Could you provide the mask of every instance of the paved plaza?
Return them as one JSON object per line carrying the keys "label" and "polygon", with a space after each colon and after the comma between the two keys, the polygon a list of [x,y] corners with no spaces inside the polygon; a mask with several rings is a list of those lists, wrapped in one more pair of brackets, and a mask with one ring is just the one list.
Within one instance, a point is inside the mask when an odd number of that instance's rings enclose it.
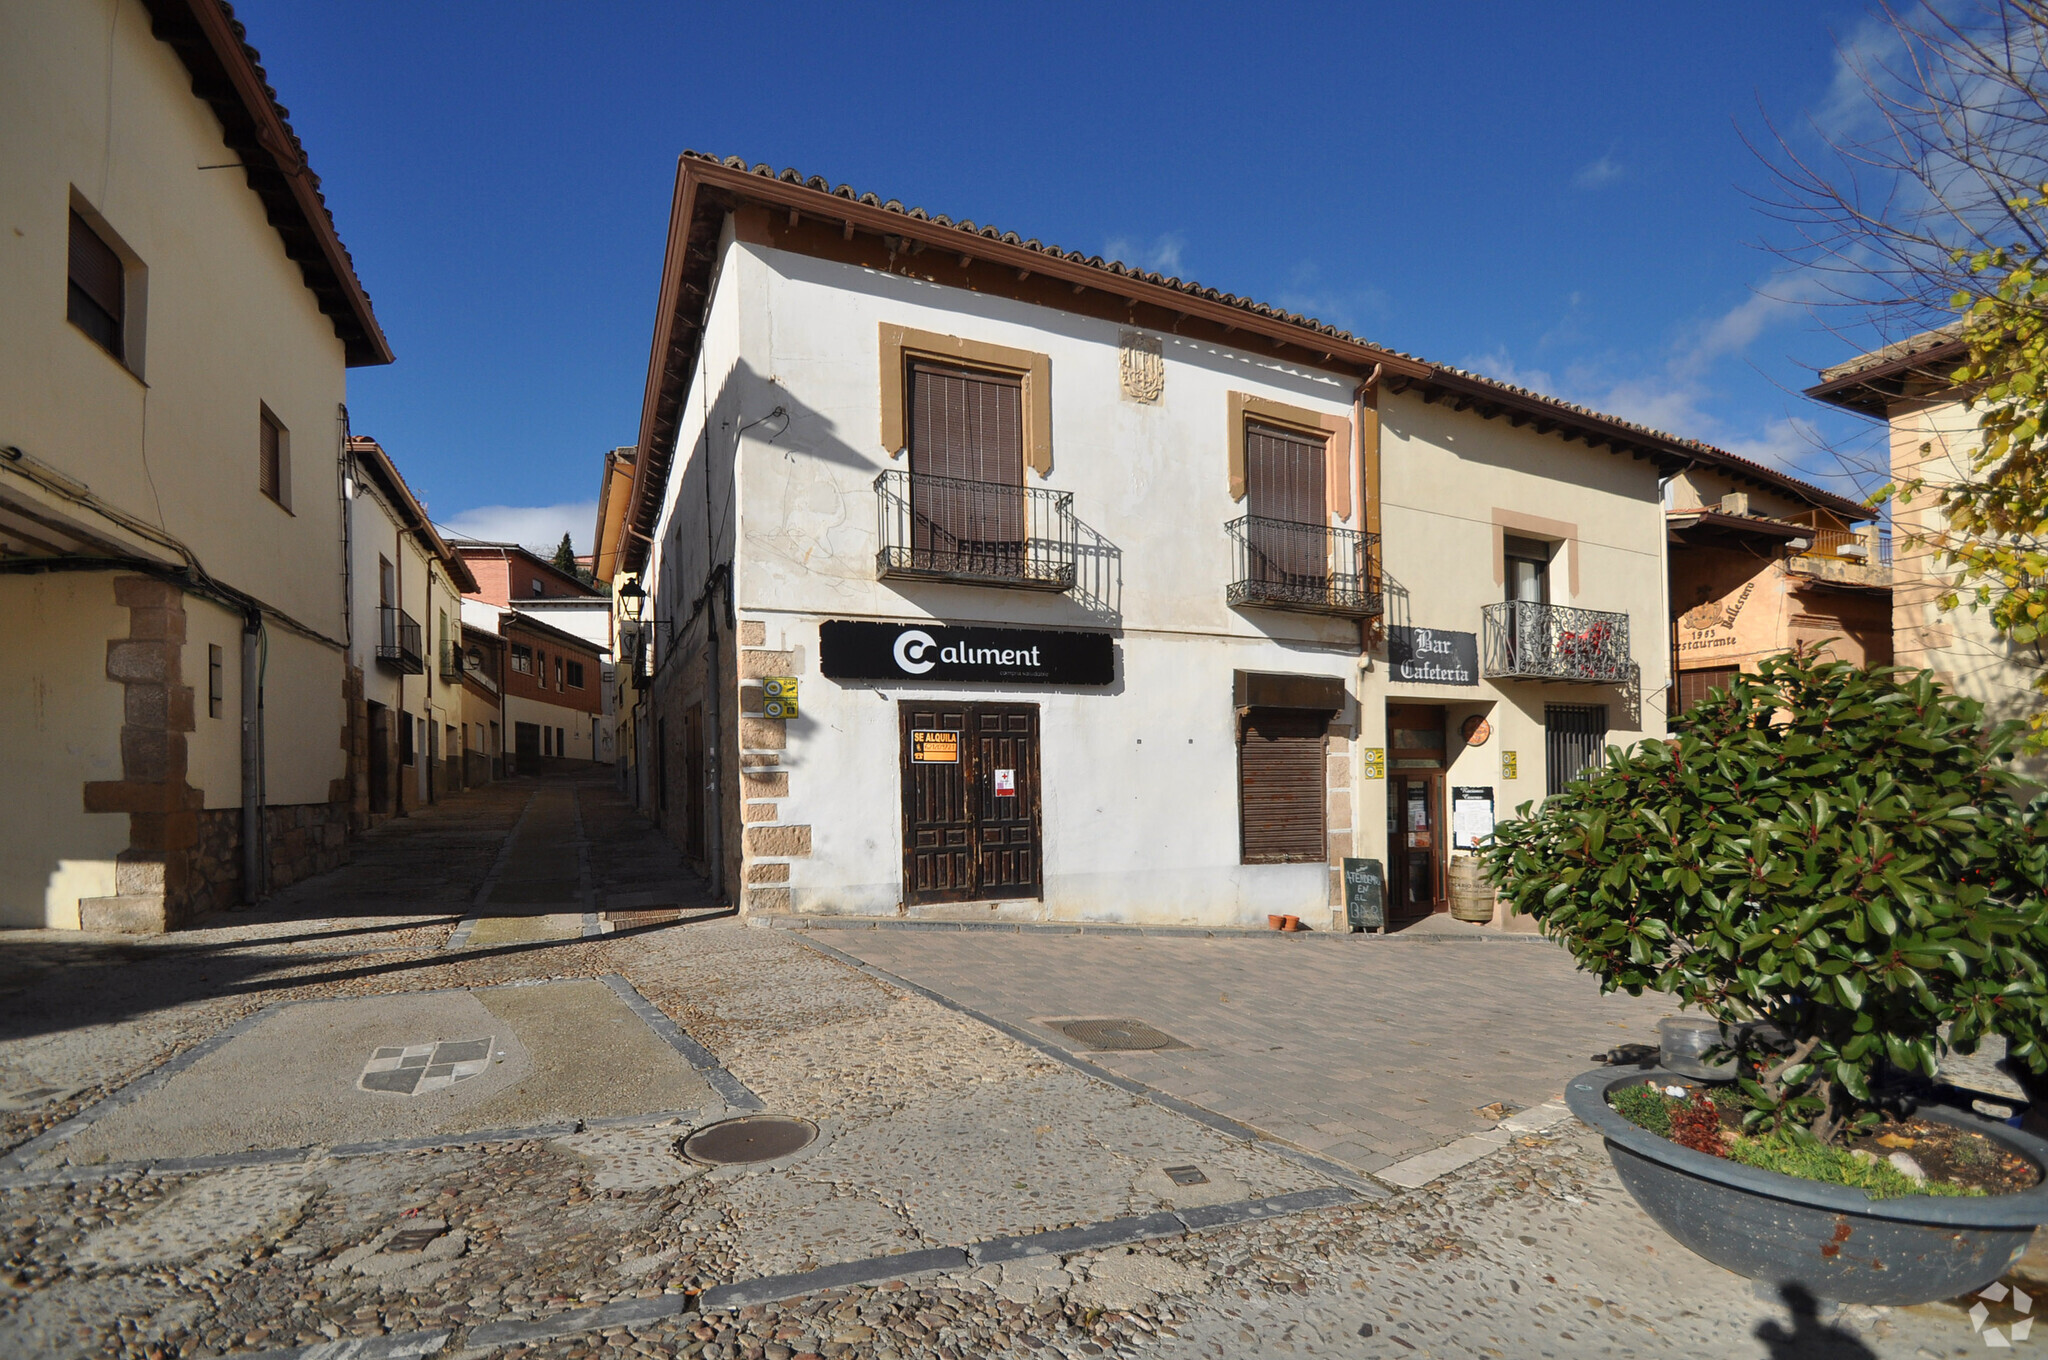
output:
{"label": "paved plaza", "polygon": [[[722,915],[606,782],[560,778],[493,785],[378,829],[346,867],[248,912],[154,939],[18,931],[0,956],[0,1355],[50,1357],[682,1357],[735,1360],[1014,1356],[1950,1356],[1984,1349],[1957,1308],[1801,1310],[1678,1249],[1632,1205],[1594,1138],[1551,1102],[1592,1051],[1647,1035],[1655,1002],[1604,997],[1541,942],[1106,938],[761,928]],[[809,1143],[762,1165],[710,1166],[679,1153],[695,1130],[766,1112],[796,1119]],[[1187,1046],[1146,1053],[1101,1052],[1048,1023],[1078,1018],[1137,1019]]]}
{"label": "paved plaza", "polygon": [[1590,1056],[1624,1043],[1656,1043],[1656,1021],[1674,1010],[1663,996],[1607,995],[1557,947],[1535,936],[1186,937],[1109,932],[1076,935],[883,929],[806,931],[811,937],[992,1017],[1026,1027],[1058,1046],[1080,1047],[1047,1021],[1088,1015],[1137,1018],[1186,1045],[1149,1051],[1089,1051],[1090,1062],[1362,1171],[1372,1172],[1494,1125],[1504,1113],[1559,1099],[1567,1077],[1590,1067]]}

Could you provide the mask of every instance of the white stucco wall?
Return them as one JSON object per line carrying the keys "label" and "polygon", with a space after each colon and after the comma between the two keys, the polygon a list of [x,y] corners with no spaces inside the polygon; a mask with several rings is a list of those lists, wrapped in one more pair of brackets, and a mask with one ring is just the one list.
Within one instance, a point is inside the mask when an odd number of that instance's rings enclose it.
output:
{"label": "white stucco wall", "polygon": [[0,823],[0,926],[77,929],[78,899],[115,893],[115,858],[129,843],[129,816],[83,811],[83,784],[122,779],[120,742],[125,688],[106,678],[106,639],[127,635],[129,613],[114,602],[111,579],[99,573],[0,576],[0,617],[6,620],[10,643],[0,649],[0,786],[12,790]]}

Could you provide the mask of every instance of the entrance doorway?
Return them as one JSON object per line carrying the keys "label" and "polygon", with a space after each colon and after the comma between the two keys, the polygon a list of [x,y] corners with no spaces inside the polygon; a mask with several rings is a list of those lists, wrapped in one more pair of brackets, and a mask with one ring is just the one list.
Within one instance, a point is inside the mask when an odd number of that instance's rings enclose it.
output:
{"label": "entrance doorway", "polygon": [[391,748],[393,744],[389,708],[372,700],[368,705],[368,811],[379,816],[389,813],[391,801]]}
{"label": "entrance doorway", "polygon": [[515,727],[515,755],[517,771],[522,774],[538,773],[541,754],[540,726],[534,723],[516,722]]}
{"label": "entrance doorway", "polygon": [[1446,755],[1444,709],[1433,705],[1388,705],[1388,907],[1393,923],[1418,919],[1448,908],[1445,861],[1448,837],[1444,834],[1444,771]]}
{"label": "entrance doorway", "polygon": [[1043,896],[1037,704],[908,703],[899,705],[904,829],[904,894],[910,904]]}

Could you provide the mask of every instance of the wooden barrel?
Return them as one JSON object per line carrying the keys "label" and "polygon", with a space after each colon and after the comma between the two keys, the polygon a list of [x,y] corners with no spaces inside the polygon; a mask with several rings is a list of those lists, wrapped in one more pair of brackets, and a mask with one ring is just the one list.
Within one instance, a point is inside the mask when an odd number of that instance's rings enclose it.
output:
{"label": "wooden barrel", "polygon": [[1475,856],[1453,857],[1450,863],[1449,880],[1451,915],[1457,920],[1472,923],[1487,923],[1493,921],[1495,910],[1495,893],[1485,878],[1481,863]]}

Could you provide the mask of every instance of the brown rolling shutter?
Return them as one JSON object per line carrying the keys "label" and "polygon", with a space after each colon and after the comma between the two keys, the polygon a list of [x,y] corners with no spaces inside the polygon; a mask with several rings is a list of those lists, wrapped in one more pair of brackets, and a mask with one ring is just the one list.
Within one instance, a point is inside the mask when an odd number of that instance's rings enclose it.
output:
{"label": "brown rolling shutter", "polygon": [[1293,710],[1252,709],[1241,720],[1240,750],[1241,862],[1248,863],[1322,862],[1327,856],[1324,809],[1326,713]]}
{"label": "brown rolling shutter", "polygon": [[1712,690],[1726,688],[1735,675],[1739,673],[1739,667],[1732,666],[1680,671],[1678,677],[1678,712],[1682,714],[1707,697]]}
{"label": "brown rolling shutter", "polygon": [[1255,423],[1246,424],[1245,450],[1250,568],[1255,580],[1313,593],[1325,588],[1329,571],[1329,541],[1326,505],[1325,440]]}
{"label": "brown rolling shutter", "polygon": [[69,277],[68,318],[119,359],[123,356],[124,288],[123,266],[117,254],[75,210],[69,217]]}
{"label": "brown rolling shutter", "polygon": [[913,521],[913,560],[930,569],[1013,574],[1022,570],[1025,534],[1021,378],[912,362],[909,373],[911,390],[909,439]]}

